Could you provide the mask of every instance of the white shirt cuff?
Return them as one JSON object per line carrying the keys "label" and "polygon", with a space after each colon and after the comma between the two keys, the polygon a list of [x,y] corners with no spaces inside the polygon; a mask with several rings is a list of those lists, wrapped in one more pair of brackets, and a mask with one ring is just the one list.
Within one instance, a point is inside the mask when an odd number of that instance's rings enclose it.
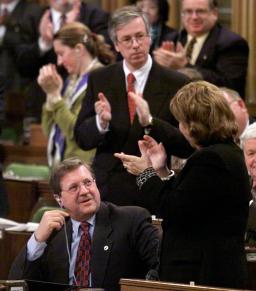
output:
{"label": "white shirt cuff", "polygon": [[43,253],[47,245],[45,242],[38,242],[36,239],[34,233],[30,238],[27,244],[27,260],[29,261],[33,261],[37,259],[42,256]]}
{"label": "white shirt cuff", "polygon": [[109,132],[109,122],[106,128],[105,129],[101,127],[100,123],[100,119],[98,113],[96,116],[96,124],[98,129],[101,134],[103,134],[107,132],[108,130]]}
{"label": "white shirt cuff", "polygon": [[44,41],[43,41],[42,37],[39,37],[38,43],[40,52],[41,55],[45,54],[47,52],[53,47],[51,43],[51,45],[48,44]]}

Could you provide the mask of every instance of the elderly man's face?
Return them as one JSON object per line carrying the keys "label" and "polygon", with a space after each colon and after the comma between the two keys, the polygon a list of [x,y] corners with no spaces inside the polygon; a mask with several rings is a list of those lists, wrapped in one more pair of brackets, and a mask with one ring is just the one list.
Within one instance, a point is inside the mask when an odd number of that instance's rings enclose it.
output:
{"label": "elderly man's face", "polygon": [[216,22],[218,18],[218,14],[217,9],[210,9],[209,2],[209,0],[183,0],[182,3],[182,21],[185,28],[188,33],[194,36],[199,36],[204,34],[208,32],[212,29]]}
{"label": "elderly man's face", "polygon": [[50,3],[49,3],[51,7],[62,13],[66,13],[72,9],[75,1],[78,1],[76,0],[50,0]]}
{"label": "elderly man's face", "polygon": [[247,168],[250,175],[256,184],[256,139],[249,139],[245,141],[244,146],[244,155]]}

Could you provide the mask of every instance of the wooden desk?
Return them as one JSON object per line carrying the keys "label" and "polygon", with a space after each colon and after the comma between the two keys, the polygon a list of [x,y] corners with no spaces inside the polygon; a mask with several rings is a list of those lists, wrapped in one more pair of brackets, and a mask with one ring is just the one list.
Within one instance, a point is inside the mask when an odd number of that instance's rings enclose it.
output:
{"label": "wooden desk", "polygon": [[36,183],[35,181],[24,181],[8,179],[4,179],[4,183],[9,203],[9,214],[7,218],[19,222],[28,222],[31,216],[32,210],[38,200],[39,193],[37,192]]}
{"label": "wooden desk", "polygon": [[120,282],[121,287],[121,291],[160,291],[164,290],[175,291],[236,291],[242,291],[242,290],[234,289],[218,288],[202,286],[192,286],[184,284],[179,284],[166,282],[156,281],[137,280],[127,279],[121,279]]}
{"label": "wooden desk", "polygon": [[47,165],[47,151],[46,146],[41,146],[21,145],[12,145],[4,144],[2,145],[4,152],[5,156],[4,165],[5,166],[13,162],[27,163]]}
{"label": "wooden desk", "polygon": [[0,239],[0,279],[5,280],[7,279],[10,267],[15,258],[22,248],[24,246],[31,235],[31,233],[25,232],[8,232],[3,230],[1,231],[2,235]]}

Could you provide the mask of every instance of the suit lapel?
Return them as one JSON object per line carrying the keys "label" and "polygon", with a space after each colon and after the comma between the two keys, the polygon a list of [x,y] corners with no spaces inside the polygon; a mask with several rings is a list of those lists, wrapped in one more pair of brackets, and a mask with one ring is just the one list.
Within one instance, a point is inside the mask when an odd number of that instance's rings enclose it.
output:
{"label": "suit lapel", "polygon": [[111,222],[109,216],[109,211],[106,204],[101,203],[100,209],[96,216],[96,220],[92,244],[92,258],[91,262],[92,282],[92,286],[103,286],[106,272],[108,265],[108,263],[111,253],[113,242],[110,238],[110,235],[112,231]]}

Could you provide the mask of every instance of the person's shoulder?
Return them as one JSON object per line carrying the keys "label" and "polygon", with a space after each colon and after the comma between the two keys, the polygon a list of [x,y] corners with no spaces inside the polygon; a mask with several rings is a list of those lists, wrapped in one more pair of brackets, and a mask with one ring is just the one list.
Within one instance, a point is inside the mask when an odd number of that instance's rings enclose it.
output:
{"label": "person's shoulder", "polygon": [[108,15],[108,13],[102,9],[98,7],[97,6],[92,4],[86,3],[82,1],[81,4],[81,8],[79,9],[84,10],[87,12],[85,13],[92,14],[96,14],[94,13]]}
{"label": "person's shoulder", "polygon": [[101,202],[102,206],[108,209],[110,213],[124,217],[131,218],[133,218],[137,216],[150,216],[150,214],[148,210],[142,207],[138,206],[121,206],[114,204],[110,202]]}
{"label": "person's shoulder", "polygon": [[[118,62],[113,64],[107,65],[103,65],[98,67],[94,70],[90,72],[91,77],[98,77],[102,78],[102,76],[107,76],[111,77],[111,74],[115,72],[117,70],[122,70],[122,63],[120,62]],[[102,80],[104,80],[103,78]]]}
{"label": "person's shoulder", "polygon": [[218,23],[213,29],[212,33],[216,32],[218,35],[218,42],[220,43],[231,44],[240,43],[247,46],[247,41],[240,35],[229,29],[229,28]]}
{"label": "person's shoulder", "polygon": [[152,69],[152,73],[156,74],[161,81],[166,79],[170,82],[171,81],[177,83],[181,83],[185,84],[190,82],[191,81],[186,75],[181,73],[176,70],[171,69],[160,65],[154,61],[153,60]]}

